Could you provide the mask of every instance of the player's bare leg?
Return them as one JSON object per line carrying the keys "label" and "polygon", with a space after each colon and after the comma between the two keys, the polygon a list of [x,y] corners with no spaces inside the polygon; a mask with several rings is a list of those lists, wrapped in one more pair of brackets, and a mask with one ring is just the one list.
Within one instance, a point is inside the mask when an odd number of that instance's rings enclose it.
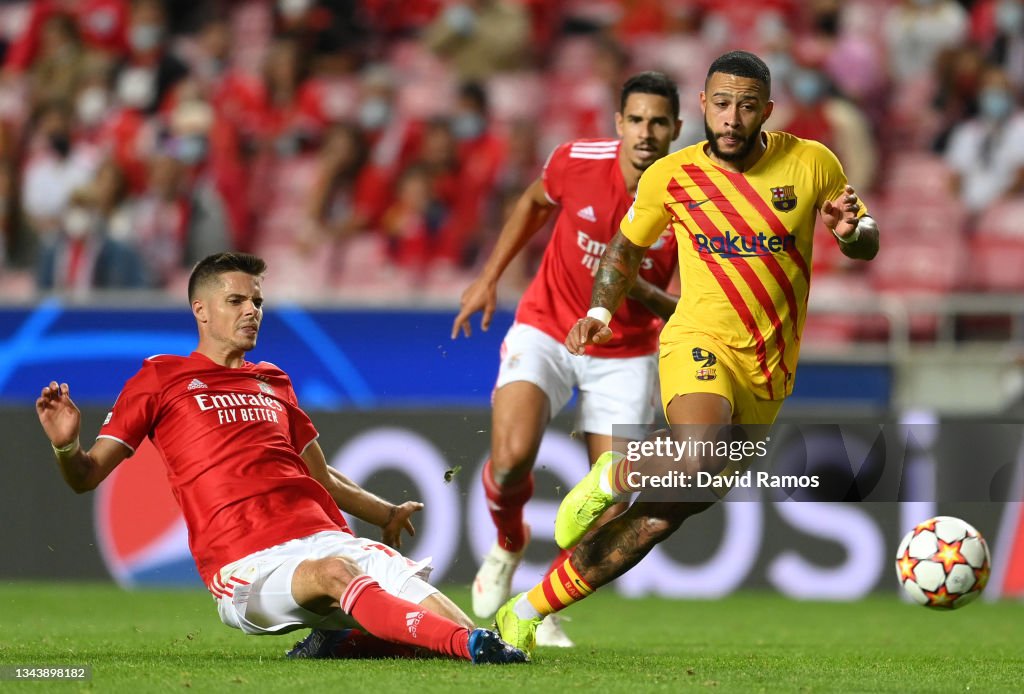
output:
{"label": "player's bare leg", "polygon": [[523,507],[533,493],[533,468],[542,438],[550,419],[550,405],[547,395],[535,384],[523,380],[505,384],[495,392],[493,400],[491,458],[483,470],[483,483],[490,513],[497,530],[497,540],[483,560],[472,586],[473,611],[479,618],[491,617],[510,594],[512,577],[522,558],[528,539],[528,530],[523,521]]}
{"label": "player's bare leg", "polygon": [[[543,620],[537,628],[536,637],[537,646],[542,646],[568,648],[575,645],[564,629],[561,618],[556,614],[551,614]],[[591,465],[605,452],[613,449],[616,445],[612,436],[587,432],[585,437],[588,453],[588,459]],[[595,523],[595,528],[614,518],[626,510],[628,503],[618,503],[608,508]],[[545,575],[549,575],[559,569],[572,553],[572,548],[561,550],[551,563]],[[620,443],[616,446],[624,449],[624,443]]]}
{"label": "player's bare leg", "polygon": [[467,628],[472,629],[476,627],[474,621],[467,615],[449,598],[440,591],[429,596],[418,604],[424,608]]}
{"label": "player's bare leg", "polygon": [[[500,632],[509,642],[529,652],[535,644],[536,628],[541,619],[587,597],[595,590],[626,572],[647,555],[653,547],[675,532],[687,518],[709,508],[714,502],[640,502],[633,503],[627,511],[583,538],[563,567],[529,591],[509,601],[497,613],[497,625]],[[684,423],[707,432],[713,432],[732,421],[732,404],[725,398],[717,394],[695,393],[675,397],[667,409],[669,422]],[[678,462],[692,474],[700,470],[715,473],[720,472],[721,460],[693,455]]]}

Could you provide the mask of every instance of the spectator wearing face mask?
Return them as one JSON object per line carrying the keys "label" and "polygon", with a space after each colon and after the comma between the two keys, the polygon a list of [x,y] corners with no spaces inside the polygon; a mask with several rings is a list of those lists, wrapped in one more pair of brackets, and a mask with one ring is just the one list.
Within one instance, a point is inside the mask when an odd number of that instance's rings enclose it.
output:
{"label": "spectator wearing face mask", "polygon": [[451,0],[423,33],[428,48],[449,61],[461,80],[484,80],[499,72],[521,68],[528,53],[530,33],[529,17],[525,8],[521,3],[510,0]]}
{"label": "spectator wearing face mask", "polygon": [[72,192],[86,185],[96,169],[99,160],[95,149],[73,139],[71,108],[66,102],[56,101],[44,104],[34,117],[34,132],[29,147],[28,162],[24,171],[21,202],[30,228],[36,237],[44,241],[58,230]]}
{"label": "spectator wearing face mask", "polygon": [[38,289],[78,293],[98,289],[140,288],[146,286],[145,270],[140,258],[130,245],[111,236],[109,210],[105,212],[94,186],[74,192],[61,219],[59,231],[43,248],[39,255],[36,280]]}
{"label": "spectator wearing face mask", "polygon": [[132,3],[128,33],[129,54],[120,66],[116,79],[116,90],[118,101],[125,107],[148,114],[153,114],[158,110],[164,98],[174,85],[188,74],[187,66],[167,49],[167,20],[163,4],[158,0],[136,0]]}
{"label": "spectator wearing face mask", "polygon": [[455,109],[451,119],[451,131],[456,141],[457,171],[457,190],[448,196],[451,213],[440,233],[438,252],[439,257],[457,265],[471,264],[483,240],[475,237],[482,218],[492,197],[498,174],[505,159],[507,147],[505,139],[493,131],[489,117],[487,94],[482,85],[475,82],[468,82],[460,86]]}
{"label": "spectator wearing face mask", "polygon": [[361,97],[356,119],[366,138],[369,148],[369,163],[377,169],[394,177],[415,159],[423,134],[425,123],[402,112],[396,102],[396,80],[391,68],[383,64],[372,64],[362,71],[360,83]]}
{"label": "spectator wearing face mask", "polygon": [[96,54],[91,54],[83,59],[82,73],[78,88],[74,95],[74,132],[76,137],[98,145],[104,145],[105,132],[108,126],[108,120],[114,110],[114,105],[111,92],[111,74],[112,66],[109,60]]}
{"label": "spectator wearing face mask", "polygon": [[977,99],[977,116],[963,122],[953,129],[944,155],[953,172],[952,186],[972,213],[979,213],[1001,198],[1024,191],[1024,115],[1017,106],[1016,97],[1005,71],[993,65],[984,71]]}
{"label": "spectator wearing face mask", "polygon": [[823,71],[813,66],[795,66],[787,75],[784,84],[790,98],[787,102],[788,108],[780,108],[773,114],[774,128],[804,138],[818,141],[830,148],[842,159],[849,182],[858,190],[870,190],[874,183],[878,160],[877,147],[867,119],[856,104],[839,94],[835,86]]}
{"label": "spectator wearing face mask", "polygon": [[160,153],[172,157],[180,166],[181,183],[188,201],[188,220],[185,243],[185,263],[191,264],[219,249],[232,249],[249,242],[241,233],[249,227],[245,191],[245,171],[237,156],[237,141],[230,125],[218,117],[211,105],[203,98],[197,85],[186,80],[175,94],[175,105],[168,115],[169,126]]}

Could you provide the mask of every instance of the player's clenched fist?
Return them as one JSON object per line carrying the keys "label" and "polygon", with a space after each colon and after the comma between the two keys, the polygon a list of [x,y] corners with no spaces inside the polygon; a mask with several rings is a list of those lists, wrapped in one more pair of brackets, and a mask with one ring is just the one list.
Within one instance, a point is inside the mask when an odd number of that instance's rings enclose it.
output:
{"label": "player's clenched fist", "polygon": [[569,352],[575,355],[583,355],[587,345],[608,343],[613,334],[610,328],[599,319],[588,316],[577,321],[569,332],[565,340],[565,345]]}

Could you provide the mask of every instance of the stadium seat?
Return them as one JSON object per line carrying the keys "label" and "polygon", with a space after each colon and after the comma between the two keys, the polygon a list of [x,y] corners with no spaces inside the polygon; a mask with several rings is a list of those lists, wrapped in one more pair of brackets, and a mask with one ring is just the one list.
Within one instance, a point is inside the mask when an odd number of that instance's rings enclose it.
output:
{"label": "stadium seat", "polygon": [[965,263],[969,249],[962,235],[946,235],[938,242],[928,235],[905,234],[901,231],[886,234],[884,250],[869,265],[873,285],[877,290],[886,292],[929,293],[943,294],[960,288],[965,276]]}
{"label": "stadium seat", "polygon": [[905,205],[926,200],[930,202],[947,200],[956,201],[957,197],[950,187],[953,172],[942,158],[932,153],[911,151],[891,154],[885,164],[882,180],[882,188],[891,200]]}
{"label": "stadium seat", "polygon": [[260,202],[264,206],[258,218],[260,222],[257,234],[258,244],[285,244],[294,242],[298,232],[297,226],[306,214],[307,197],[315,182],[318,169],[318,162],[315,155],[303,155],[274,162],[273,177],[273,185],[268,187],[269,198]]}
{"label": "stadium seat", "polygon": [[979,217],[974,226],[975,235],[1024,238],[1024,197],[1016,197],[995,203],[990,207]]}
{"label": "stadium seat", "polygon": [[1021,221],[1024,210],[1024,199],[1019,197],[1001,201],[988,208],[975,222],[971,239],[970,288],[980,291],[1001,292],[1015,292],[1024,291],[1024,226]]}
{"label": "stadium seat", "polygon": [[971,249],[970,283],[972,288],[983,291],[1000,292],[1024,292],[1024,233],[1017,236],[1006,236],[978,233],[972,240]]}
{"label": "stadium seat", "polygon": [[887,152],[904,152],[924,154],[942,128],[942,123],[939,115],[936,111],[925,106],[933,101],[937,87],[934,79],[929,73],[900,84],[897,88],[890,90],[892,101],[890,105],[886,125],[879,134],[881,142],[880,150]]}
{"label": "stadium seat", "polygon": [[266,261],[268,267],[265,284],[268,290],[274,297],[284,300],[296,300],[323,299],[330,296],[330,291],[326,285],[330,253],[316,252],[308,255],[300,252],[296,245],[288,243],[260,244],[254,251]]}
{"label": "stadium seat", "polygon": [[[940,299],[945,295],[965,287],[970,248],[962,235],[947,235],[938,240],[934,236],[893,233],[886,236],[884,250],[869,265],[873,286],[882,294],[895,294],[906,300],[919,303]],[[910,337],[915,340],[930,339],[934,337],[939,324],[939,314],[927,312],[917,312],[910,316]]]}
{"label": "stadium seat", "polygon": [[865,272],[836,272],[813,276],[809,301],[809,310],[801,340],[805,347],[825,347],[849,344],[860,337],[870,317],[857,313],[849,313],[830,310],[835,305],[870,304],[875,293]]}
{"label": "stadium seat", "polygon": [[890,234],[897,234],[901,237],[919,238],[923,241],[929,240],[933,243],[940,239],[944,240],[962,237],[967,221],[967,211],[959,199],[950,194],[929,199],[926,194],[919,194],[911,192],[895,193],[889,191],[884,200],[871,205],[871,213],[878,221],[887,245],[890,239]]}
{"label": "stadium seat", "polygon": [[545,95],[545,86],[543,78],[534,72],[523,72],[498,74],[489,79],[487,84],[491,116],[498,122],[510,122],[522,120],[535,120],[539,117],[543,107]]}

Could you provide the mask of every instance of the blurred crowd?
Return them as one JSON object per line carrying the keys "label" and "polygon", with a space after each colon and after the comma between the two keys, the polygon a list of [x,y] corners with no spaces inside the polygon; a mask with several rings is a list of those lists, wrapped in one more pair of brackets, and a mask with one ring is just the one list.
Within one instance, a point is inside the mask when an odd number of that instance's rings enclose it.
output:
{"label": "blurred crowd", "polygon": [[[723,51],[741,47],[759,53],[771,67],[776,108],[768,127],[823,141],[836,152],[883,228],[885,251],[868,268],[849,265],[828,238],[816,247],[816,280],[825,296],[881,292],[1018,291],[1024,288],[1024,116],[1019,105],[1024,83],[1024,0],[847,0],[377,0],[39,0],[0,3],[0,223],[2,227],[0,290],[5,298],[116,288],[181,288],[191,264],[211,251],[234,247],[267,257],[279,292],[308,300],[423,295],[457,296],[490,247],[517,196],[537,175],[549,151],[568,138],[614,136],[613,117],[622,80],[636,70],[661,69],[679,82],[685,127],[674,149],[705,138],[698,99],[708,63]],[[508,276],[511,286],[523,286],[544,246],[540,237]]]}

